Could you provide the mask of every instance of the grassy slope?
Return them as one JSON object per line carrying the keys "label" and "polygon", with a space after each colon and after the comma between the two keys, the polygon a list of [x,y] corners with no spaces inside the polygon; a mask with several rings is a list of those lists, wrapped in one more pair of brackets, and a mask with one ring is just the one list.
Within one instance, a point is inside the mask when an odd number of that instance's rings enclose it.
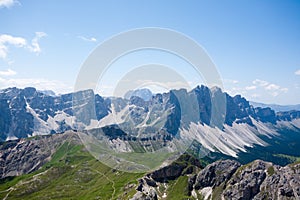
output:
{"label": "grassy slope", "polygon": [[[137,183],[137,179],[144,174],[131,174],[114,170],[104,165],[92,157],[89,153],[85,151],[83,147],[78,145],[74,145],[67,142],[61,146],[53,156],[51,161],[44,166],[39,170],[33,173],[12,178],[8,178],[0,182],[0,198],[15,199],[115,199],[120,196],[123,199],[128,199],[128,195],[131,195],[135,193],[135,186],[130,183]],[[127,185],[130,185],[125,192],[124,189]]]}
{"label": "grassy slope", "polygon": [[167,195],[168,193],[167,199],[193,199],[192,197],[188,196],[187,186],[188,178],[187,176],[180,176],[179,178],[173,181],[170,181],[169,186],[168,184]]}

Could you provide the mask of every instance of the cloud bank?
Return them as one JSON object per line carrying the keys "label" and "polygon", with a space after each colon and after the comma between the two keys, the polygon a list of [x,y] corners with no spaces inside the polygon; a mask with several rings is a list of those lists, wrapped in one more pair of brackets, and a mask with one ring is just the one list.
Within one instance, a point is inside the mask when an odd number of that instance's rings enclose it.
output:
{"label": "cloud bank", "polygon": [[16,75],[16,72],[14,70],[8,69],[7,70],[1,71],[0,72],[0,76],[11,76]]}
{"label": "cloud bank", "polygon": [[42,51],[41,50],[39,43],[39,40],[44,37],[48,35],[47,34],[43,32],[36,32],[35,35],[36,36],[32,39],[31,44],[28,44],[27,40],[25,38],[21,37],[16,37],[11,35],[5,34],[0,35],[0,58],[5,59],[7,56],[9,51],[9,47],[13,46],[13,47],[29,49],[30,51],[35,53],[38,54]]}

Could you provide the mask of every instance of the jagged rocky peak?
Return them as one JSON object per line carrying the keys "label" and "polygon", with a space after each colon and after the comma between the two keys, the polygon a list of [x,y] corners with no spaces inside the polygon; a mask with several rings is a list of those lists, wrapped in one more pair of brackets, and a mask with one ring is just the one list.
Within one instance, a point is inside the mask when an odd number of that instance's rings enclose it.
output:
{"label": "jagged rocky peak", "polygon": [[124,96],[124,98],[128,100],[135,96],[135,97],[139,97],[145,101],[147,101],[151,100],[151,99],[153,95],[153,94],[150,89],[146,88],[140,88],[142,89],[131,90],[127,91]]}
{"label": "jagged rocky peak", "polygon": [[56,93],[54,91],[50,90],[40,90],[38,91],[46,95],[51,96],[56,96]]}
{"label": "jagged rocky peak", "polygon": [[24,95],[26,97],[34,97],[32,96],[36,95],[37,91],[34,87],[28,87],[24,88],[21,92],[21,95]]}
{"label": "jagged rocky peak", "polygon": [[[192,123],[213,126],[212,121],[212,100],[217,97],[221,96],[226,99],[222,103],[226,109],[225,116],[224,124],[220,124],[219,129],[226,125],[231,126],[235,124],[246,124],[254,127],[253,120],[275,126],[279,120],[289,122],[300,117],[300,114],[296,112],[286,112],[276,113],[272,110],[268,108],[253,108],[246,99],[239,95],[233,97],[223,92],[218,88],[211,89],[202,85],[196,87],[190,91],[183,89],[174,90],[161,94],[152,94],[151,91],[140,89],[135,95],[131,95],[129,99],[119,98],[104,98],[90,90],[78,91],[78,92],[54,96],[43,93],[31,87],[23,89],[13,88],[4,89],[0,91],[1,108],[0,123],[1,139],[5,140],[9,138],[21,138],[39,134],[44,134],[57,133],[72,129],[78,129],[78,127],[89,128],[95,128],[92,124],[101,124],[102,127],[117,123],[126,126],[126,130],[148,133],[157,132],[162,129],[167,130],[170,134],[174,135],[178,134],[180,130],[184,129],[189,130]],[[149,94],[150,99],[146,100],[137,94]]]}

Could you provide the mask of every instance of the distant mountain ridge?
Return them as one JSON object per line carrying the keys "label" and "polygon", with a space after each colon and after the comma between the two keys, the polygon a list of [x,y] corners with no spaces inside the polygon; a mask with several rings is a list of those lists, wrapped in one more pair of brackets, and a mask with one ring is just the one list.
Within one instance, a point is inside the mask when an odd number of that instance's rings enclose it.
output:
{"label": "distant mountain ridge", "polygon": [[137,96],[135,97],[139,97],[146,101],[152,100],[151,99],[153,95],[153,93],[147,88],[140,88],[142,89],[131,90],[125,93],[124,98],[128,100],[132,97]]}
{"label": "distant mountain ridge", "polygon": [[294,105],[285,105],[271,104],[267,104],[261,103],[250,101],[249,103],[255,107],[259,107],[266,108],[268,107],[272,109],[277,112],[283,112],[295,110],[296,111],[300,111],[300,104]]}

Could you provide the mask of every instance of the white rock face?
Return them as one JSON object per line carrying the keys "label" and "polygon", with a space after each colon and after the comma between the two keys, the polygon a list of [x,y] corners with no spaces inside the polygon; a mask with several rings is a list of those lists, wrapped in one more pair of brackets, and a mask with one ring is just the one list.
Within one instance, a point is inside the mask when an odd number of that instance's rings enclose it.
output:
{"label": "white rock face", "polygon": [[208,200],[212,199],[212,191],[213,191],[212,187],[206,187],[200,190],[201,195],[202,194],[204,198],[204,200]]}

